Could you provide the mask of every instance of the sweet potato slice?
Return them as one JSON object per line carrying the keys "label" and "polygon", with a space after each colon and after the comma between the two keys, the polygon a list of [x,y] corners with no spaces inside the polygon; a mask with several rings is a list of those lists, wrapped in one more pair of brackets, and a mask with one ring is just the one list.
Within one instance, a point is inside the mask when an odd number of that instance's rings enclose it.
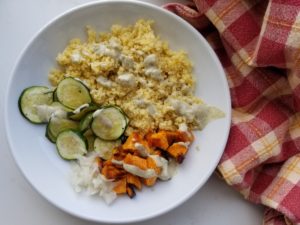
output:
{"label": "sweet potato slice", "polygon": [[132,152],[133,151],[123,149],[122,146],[118,146],[115,150],[113,154],[112,158],[118,161],[122,161],[126,156],[127,154]]}
{"label": "sweet potato slice", "polygon": [[150,158],[152,157],[147,157],[146,161],[147,159],[147,167],[150,169],[154,169],[157,175],[158,174],[161,172],[161,168],[157,166],[154,160],[155,159]]}
{"label": "sweet potato slice", "polygon": [[147,160],[138,156],[133,155],[131,154],[127,154],[123,161],[124,163],[128,164],[133,165],[143,170],[149,169],[147,167]]}
{"label": "sweet potato slice", "polygon": [[128,186],[129,184],[134,186],[135,187],[139,190],[143,189],[142,188],[142,184],[140,178],[130,173],[127,173],[126,176]]}
{"label": "sweet potato slice", "polygon": [[135,193],[133,185],[128,184],[126,188],[126,192],[129,197],[132,198],[137,194]]}
{"label": "sweet potato slice", "polygon": [[148,142],[150,146],[150,147],[154,147],[159,148],[165,150],[169,147],[169,145],[166,132],[164,131],[159,131],[158,133],[154,133],[146,136]]}
{"label": "sweet potato slice", "polygon": [[[151,157],[147,157],[147,167],[150,169],[154,169],[157,175],[158,174],[161,172],[161,168],[157,167],[156,163],[155,162]],[[144,184],[147,186],[152,186],[156,183],[157,177],[158,176],[153,176],[155,177],[147,178],[142,179]]]}
{"label": "sweet potato slice", "polygon": [[167,138],[169,145],[172,145],[173,143],[180,142],[192,142],[194,139],[193,134],[190,132],[174,131],[165,131],[166,133]]}
{"label": "sweet potato slice", "polygon": [[142,135],[135,132],[133,132],[127,139],[125,143],[122,146],[122,148],[128,151],[129,151],[135,155],[144,157],[152,152],[152,151],[149,146],[147,141],[143,139],[143,137]]}
{"label": "sweet potato slice", "polygon": [[135,143],[138,142],[142,141],[143,139],[143,138],[140,134],[136,132],[132,132],[128,138],[127,138],[126,142],[122,145],[123,149],[130,150],[135,150]]}
{"label": "sweet potato slice", "polygon": [[127,193],[127,186],[126,177],[123,178],[116,183],[116,185],[113,190],[114,190],[115,193],[121,195],[119,194],[123,194]]}
{"label": "sweet potato slice", "polygon": [[101,172],[107,179],[111,179],[114,180],[119,179],[124,176],[126,175],[126,171],[121,168],[116,167],[115,165],[110,162],[112,161],[106,161],[104,164],[103,169],[102,167]]}
{"label": "sweet potato slice", "polygon": [[188,149],[184,144],[180,143],[174,143],[174,144],[170,146],[167,150],[167,151],[169,154],[171,156],[176,159],[176,160],[178,163],[182,163],[184,159],[186,152],[187,154]]}
{"label": "sweet potato slice", "polygon": [[154,185],[156,183],[157,177],[153,177],[149,178],[145,178],[144,177],[143,182],[146,186],[150,186],[149,187]]}

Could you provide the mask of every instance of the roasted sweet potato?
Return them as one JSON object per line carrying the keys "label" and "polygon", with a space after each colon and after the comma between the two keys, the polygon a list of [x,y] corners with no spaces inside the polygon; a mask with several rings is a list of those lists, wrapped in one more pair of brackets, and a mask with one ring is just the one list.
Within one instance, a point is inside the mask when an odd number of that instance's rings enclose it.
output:
{"label": "roasted sweet potato", "polygon": [[[136,194],[135,189],[141,190],[143,184],[147,186],[152,186],[156,183],[158,176],[161,172],[162,168],[157,166],[153,156],[148,155],[158,155],[167,159],[171,157],[175,159],[178,163],[182,163],[188,150],[188,143],[192,142],[194,138],[191,132],[173,131],[160,131],[156,133],[150,131],[145,135],[135,132],[132,133],[123,144],[114,149],[113,155],[111,159],[106,161],[96,159],[101,172],[106,178],[115,180],[116,184],[114,191],[118,194],[126,194],[132,199]],[[136,170],[132,170],[133,174],[127,172],[123,168],[127,164],[137,167]],[[148,173],[147,169],[153,177],[147,178],[142,177],[149,177],[149,175],[143,175],[141,171],[137,170],[138,168]],[[120,161],[112,163],[112,160]],[[130,166],[126,170],[131,171]],[[133,175],[135,174],[139,174],[141,176]]]}
{"label": "roasted sweet potato", "polygon": [[154,160],[155,159],[150,158],[152,157],[147,157],[146,161],[147,159],[147,167],[150,169],[154,169],[157,175],[158,174],[161,172],[161,168],[157,166]]}
{"label": "roasted sweet potato", "polygon": [[156,183],[157,177],[153,177],[149,178],[144,178],[142,179],[143,183],[147,186],[152,186]]}
{"label": "roasted sweet potato", "polygon": [[114,180],[119,179],[126,175],[126,171],[121,168],[119,168],[115,165],[110,162],[112,161],[107,161],[102,165],[104,165],[102,169],[101,168],[101,173],[108,179],[112,179]]}
{"label": "roasted sweet potato", "polygon": [[116,160],[121,161],[125,158],[127,154],[133,152],[130,150],[126,150],[121,147],[123,146],[120,146],[116,148],[113,154],[112,158]]}
{"label": "roasted sweet potato", "polygon": [[160,131],[157,133],[153,133],[149,135],[146,136],[148,142],[150,147],[154,147],[159,148],[165,150],[169,147],[169,145],[166,132],[164,131]]}
{"label": "roasted sweet potato", "polygon": [[127,184],[130,184],[137,188],[139,190],[143,189],[142,188],[142,184],[140,178],[130,173],[128,173],[126,174]]}
{"label": "roasted sweet potato", "polygon": [[127,195],[131,198],[133,198],[136,194],[134,190],[134,187],[132,185],[128,184],[127,183],[126,191]]}
{"label": "roasted sweet potato", "polygon": [[114,190],[115,193],[120,195],[121,194],[125,194],[127,191],[127,184],[126,177],[123,178],[117,182],[117,183],[113,190]]}
{"label": "roasted sweet potato", "polygon": [[147,141],[143,139],[143,136],[137,133],[133,132],[127,139],[125,143],[122,146],[122,148],[128,151],[129,151],[135,155],[144,157],[152,152],[152,151],[149,146]]}
{"label": "roasted sweet potato", "polygon": [[174,131],[165,131],[169,145],[172,145],[173,143],[180,142],[191,142],[195,139],[194,138],[191,132]]}
{"label": "roasted sweet potato", "polygon": [[147,160],[138,156],[133,155],[131,154],[127,154],[123,161],[124,163],[128,164],[133,165],[143,170],[149,169],[147,167]]}
{"label": "roasted sweet potato", "polygon": [[155,150],[151,153],[154,155],[157,155],[162,156],[162,151],[160,150]]}
{"label": "roasted sweet potato", "polygon": [[138,142],[142,141],[143,139],[142,135],[140,135],[140,134],[136,132],[132,132],[128,138],[127,138],[126,142],[122,145],[123,149],[130,150],[135,150],[135,143]]}
{"label": "roasted sweet potato", "polygon": [[176,160],[178,163],[182,163],[184,159],[185,155],[186,154],[188,149],[184,144],[180,143],[175,143],[171,145],[167,150],[167,151],[169,154],[171,156],[176,159]]}

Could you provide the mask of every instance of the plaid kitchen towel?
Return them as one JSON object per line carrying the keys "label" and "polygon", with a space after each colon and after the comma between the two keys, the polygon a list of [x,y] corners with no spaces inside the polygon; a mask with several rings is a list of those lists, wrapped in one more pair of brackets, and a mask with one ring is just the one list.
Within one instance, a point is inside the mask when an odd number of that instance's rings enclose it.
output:
{"label": "plaid kitchen towel", "polygon": [[266,206],[263,224],[267,225],[300,224],[300,67],[300,0],[294,0],[194,0],[194,2],[189,1],[185,4],[172,3],[165,5],[165,8],[172,11],[185,19],[189,22],[204,35],[219,57],[226,72],[232,100],[232,124],[227,146],[218,166],[218,170],[228,184],[240,192],[246,199]]}

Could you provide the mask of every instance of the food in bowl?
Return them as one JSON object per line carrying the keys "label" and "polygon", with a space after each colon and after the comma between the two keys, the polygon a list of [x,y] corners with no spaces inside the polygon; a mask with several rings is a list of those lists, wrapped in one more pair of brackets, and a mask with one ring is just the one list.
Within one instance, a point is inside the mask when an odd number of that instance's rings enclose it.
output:
{"label": "food in bowl", "polygon": [[46,133],[49,140],[55,143],[61,157],[70,160],[74,160],[72,181],[76,191],[86,190],[90,194],[99,194],[108,203],[112,202],[118,194],[127,194],[130,198],[134,197],[136,189],[140,190],[143,186],[152,186],[159,180],[169,180],[175,173],[176,165],[182,163],[194,138],[191,130],[203,129],[209,121],[225,116],[223,112],[216,108],[208,105],[193,94],[195,82],[192,72],[192,64],[184,51],[172,51],[166,42],[161,40],[154,32],[151,21],[141,20],[130,26],[113,25],[110,32],[97,34],[91,27],[87,26],[87,41],[83,42],[78,39],[71,40],[67,47],[56,57],[60,68],[50,71],[49,79],[54,88],[36,86],[25,89],[20,98],[19,103],[22,114],[33,123],[47,123]]}

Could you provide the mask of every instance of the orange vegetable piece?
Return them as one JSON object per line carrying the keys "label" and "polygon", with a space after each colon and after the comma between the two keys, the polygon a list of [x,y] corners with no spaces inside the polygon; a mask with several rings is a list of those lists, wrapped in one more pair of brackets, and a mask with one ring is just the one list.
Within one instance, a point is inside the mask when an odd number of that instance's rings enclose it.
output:
{"label": "orange vegetable piece", "polygon": [[169,147],[169,145],[166,132],[164,131],[159,131],[158,133],[154,133],[149,135],[147,135],[147,140],[149,144],[152,147],[156,147],[165,150]]}
{"label": "orange vegetable piece", "polygon": [[162,156],[162,152],[159,150],[155,150],[151,153],[154,155],[157,155]]}
{"label": "orange vegetable piece", "polygon": [[150,158],[152,157],[147,157],[146,161],[147,159],[147,167],[150,169],[154,169],[157,174],[159,174],[161,172],[161,168],[159,166],[158,168],[154,160],[155,159]]}
{"label": "orange vegetable piece", "polygon": [[137,142],[141,142],[139,141],[143,140],[143,138],[140,134],[136,132],[132,132],[128,138],[127,138],[126,142],[122,145],[123,147],[123,149],[131,150],[135,150],[135,143]]}
{"label": "orange vegetable piece", "polygon": [[126,188],[126,192],[129,197],[132,198],[133,198],[136,194],[133,187],[131,186],[133,185],[128,185]]}
{"label": "orange vegetable piece", "polygon": [[127,183],[132,185],[138,189],[139,190],[143,189],[142,188],[142,184],[140,179],[138,179],[140,178],[130,173],[127,173],[126,175]]}
{"label": "orange vegetable piece", "polygon": [[[155,162],[151,157],[147,157],[147,167],[150,169],[154,169],[157,174],[159,174],[161,172],[161,168],[157,167],[156,163]],[[157,176],[149,178],[145,178],[144,177],[143,182],[146,186],[152,186],[156,183],[157,177]]]}
{"label": "orange vegetable piece", "polygon": [[170,146],[167,150],[168,153],[174,158],[175,158],[178,163],[182,163],[184,159],[185,154],[186,154],[188,149],[187,148],[187,147],[180,143],[174,143],[174,144]]}
{"label": "orange vegetable piece", "polygon": [[127,193],[127,186],[126,177],[123,178],[117,182],[116,186],[113,188],[115,189],[113,189],[116,194],[123,194]]}
{"label": "orange vegetable piece", "polygon": [[142,135],[136,132],[133,132],[127,139],[125,143],[122,146],[122,148],[133,153],[134,154],[140,156],[142,156],[136,146],[136,143],[138,143],[142,145],[146,150],[147,153],[151,153],[152,151],[149,147],[148,142],[144,140]]}
{"label": "orange vegetable piece", "polygon": [[114,179],[112,180],[118,179],[122,177],[126,174],[126,171],[121,168],[116,167],[115,165],[110,162],[112,161],[106,161],[104,164],[103,168],[101,169],[101,173],[108,179]]}
{"label": "orange vegetable piece", "polygon": [[127,154],[123,161],[124,163],[136,166],[141,169],[144,170],[148,169],[147,168],[147,160],[138,156],[133,155],[131,154]]}
{"label": "orange vegetable piece", "polygon": [[171,145],[176,142],[192,142],[194,139],[193,134],[190,132],[174,131],[165,131],[166,133],[169,145]]}
{"label": "orange vegetable piece", "polygon": [[143,182],[146,186],[150,186],[149,187],[154,185],[156,183],[157,177],[153,177],[149,178],[145,178],[144,177]]}
{"label": "orange vegetable piece", "polygon": [[131,152],[132,151],[126,150],[125,150],[121,147],[123,146],[120,146],[116,148],[113,154],[112,158],[116,160],[121,161],[125,158],[127,154]]}

